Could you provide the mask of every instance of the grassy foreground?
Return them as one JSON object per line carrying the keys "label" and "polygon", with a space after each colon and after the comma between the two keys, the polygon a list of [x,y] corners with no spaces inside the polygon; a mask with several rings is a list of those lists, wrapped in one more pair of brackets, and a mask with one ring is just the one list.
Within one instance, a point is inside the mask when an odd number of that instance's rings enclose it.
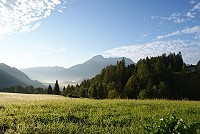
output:
{"label": "grassy foreground", "polygon": [[169,116],[173,114],[178,118],[182,118],[187,124],[200,121],[200,101],[178,101],[156,100],[102,100],[80,99],[76,99],[66,98],[61,96],[49,95],[30,95],[22,94],[0,93],[0,133],[58,133],[62,134],[67,133],[97,133],[101,134],[106,133],[121,133],[125,134],[136,133],[145,133],[144,127],[150,123],[161,119]]}

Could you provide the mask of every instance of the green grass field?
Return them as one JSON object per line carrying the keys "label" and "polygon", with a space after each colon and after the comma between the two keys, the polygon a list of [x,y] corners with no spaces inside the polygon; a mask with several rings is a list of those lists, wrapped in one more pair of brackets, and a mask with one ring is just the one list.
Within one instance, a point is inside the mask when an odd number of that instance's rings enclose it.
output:
{"label": "green grass field", "polygon": [[106,133],[121,133],[125,134],[136,133],[146,133],[144,129],[146,125],[159,120],[166,117],[173,115],[184,120],[187,124],[191,124],[200,121],[200,101],[179,101],[157,100],[102,100],[80,99],[73,99],[60,96],[52,95],[32,95],[22,94],[0,93],[0,125],[1,133],[29,133],[58,133],[62,134],[67,133],[97,133],[101,134]]}

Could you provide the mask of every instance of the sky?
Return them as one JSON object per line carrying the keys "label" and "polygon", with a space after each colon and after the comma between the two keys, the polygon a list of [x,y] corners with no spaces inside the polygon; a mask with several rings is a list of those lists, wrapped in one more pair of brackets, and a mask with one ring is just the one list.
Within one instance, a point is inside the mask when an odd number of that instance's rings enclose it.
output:
{"label": "sky", "polygon": [[100,54],[106,57],[127,57],[132,59],[135,63],[142,58],[157,56],[164,53],[169,54],[170,52],[175,53],[181,52],[185,63],[190,64],[196,64],[200,59],[200,0],[0,0],[0,62],[19,69],[23,68],[43,66],[59,66],[68,68],[74,65],[82,63],[94,56]]}

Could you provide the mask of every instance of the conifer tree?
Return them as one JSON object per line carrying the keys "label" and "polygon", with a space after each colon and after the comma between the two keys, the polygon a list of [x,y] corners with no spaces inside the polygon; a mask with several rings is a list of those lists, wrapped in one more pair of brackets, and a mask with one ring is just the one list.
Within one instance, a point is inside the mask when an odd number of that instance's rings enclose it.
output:
{"label": "conifer tree", "polygon": [[47,94],[53,94],[53,91],[51,85],[48,86]]}
{"label": "conifer tree", "polygon": [[54,94],[56,95],[60,95],[61,93],[58,82],[58,81],[57,79],[54,87]]}

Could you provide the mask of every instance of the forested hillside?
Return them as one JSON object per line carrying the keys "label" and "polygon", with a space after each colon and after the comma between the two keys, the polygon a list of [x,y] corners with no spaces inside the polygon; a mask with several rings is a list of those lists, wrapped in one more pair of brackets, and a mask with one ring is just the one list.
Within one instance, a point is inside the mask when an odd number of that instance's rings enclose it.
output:
{"label": "forested hillside", "polygon": [[74,85],[69,85],[63,88],[63,90],[59,88],[58,80],[53,88],[49,84],[49,87],[45,89],[41,88],[34,88],[33,86],[29,86],[25,88],[21,86],[15,86],[8,88],[0,89],[0,91],[9,92],[25,93],[54,94],[66,96],[71,97],[79,97],[99,99],[105,99],[107,98],[112,99],[116,98],[137,99],[175,99],[181,99],[200,100],[200,61],[195,65],[186,65],[183,61],[181,53],[176,54],[171,52],[169,55],[164,54],[160,56],[156,57],[147,57],[146,59],[142,59],[137,62],[137,64],[126,64],[124,58],[115,65],[110,65],[106,67],[102,70],[100,74],[96,75],[94,78],[85,80],[79,85],[73,86]]}
{"label": "forested hillside", "polygon": [[196,66],[187,66],[183,61],[181,53],[176,54],[172,53],[168,55],[164,54],[161,56],[148,58],[139,60],[136,65],[132,64],[127,66],[126,67],[125,60],[119,61],[116,65],[112,65],[108,66],[102,70],[100,74],[96,75],[94,78],[82,81],[81,85],[64,87],[62,94],[65,96],[86,97],[98,99],[111,98],[125,98],[134,99],[141,98],[139,99],[150,98],[155,98],[178,99],[185,99],[200,100],[200,62],[198,62]]}

